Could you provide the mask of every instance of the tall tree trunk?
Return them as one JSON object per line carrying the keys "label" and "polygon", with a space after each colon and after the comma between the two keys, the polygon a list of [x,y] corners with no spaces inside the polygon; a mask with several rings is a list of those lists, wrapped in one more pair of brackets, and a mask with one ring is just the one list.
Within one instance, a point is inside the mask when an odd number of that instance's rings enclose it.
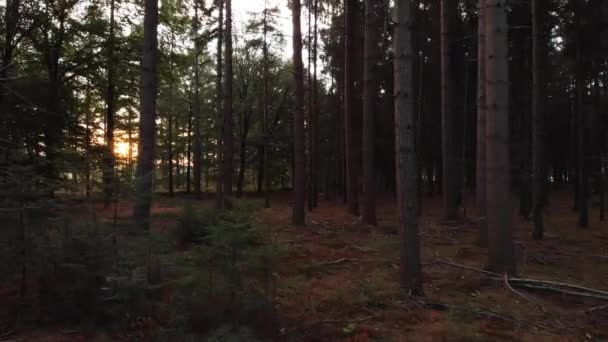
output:
{"label": "tall tree trunk", "polygon": [[115,166],[114,145],[115,113],[115,86],[114,82],[115,62],[114,54],[115,26],[115,0],[110,0],[110,18],[108,38],[107,80],[106,107],[106,142],[105,161],[103,170],[104,192],[104,203],[105,207],[109,207],[113,195],[114,183],[114,170]]}
{"label": "tall tree trunk", "polygon": [[375,66],[379,40],[377,19],[378,15],[374,0],[365,0],[365,23],[363,93],[363,143],[362,147],[363,165],[363,196],[362,200],[363,208],[363,220],[366,224],[377,225],[376,213],[375,186],[375,123],[374,115],[377,86],[377,82],[375,76],[376,70]]}
{"label": "tall tree trunk", "polygon": [[196,197],[200,199],[202,192],[201,186],[202,178],[202,149],[200,107],[200,86],[199,63],[199,56],[201,47],[199,46],[198,31],[199,24],[198,7],[198,2],[195,1],[195,14],[193,26],[194,52],[194,59],[193,63],[194,73],[194,92],[193,96],[194,126],[193,149],[193,172],[194,192]]}
{"label": "tall tree trunk", "polygon": [[216,121],[216,149],[217,147],[216,156],[216,208],[220,209],[223,208],[224,203],[223,196],[223,174],[222,170],[223,166],[223,114],[222,105],[223,97],[222,54],[223,32],[223,0],[217,0],[218,10],[217,56],[216,71],[216,108],[217,112]]}
{"label": "tall tree trunk", "polygon": [[306,185],[305,180],[305,148],[304,119],[304,74],[302,58],[301,8],[300,0],[291,0],[293,29],[293,55],[296,104],[293,123],[294,127],[294,137],[293,141],[294,149],[294,183],[293,224],[297,226],[305,226],[305,189]]}
{"label": "tall tree trunk", "polygon": [[477,60],[478,64],[477,81],[477,154],[476,177],[476,201],[477,201],[480,230],[479,241],[479,245],[483,247],[487,247],[488,241],[487,221],[486,212],[486,114],[487,110],[486,103],[486,67],[485,63],[486,41],[485,32],[486,26],[485,22],[486,10],[486,0],[479,0],[478,35],[478,45]]}
{"label": "tall tree trunk", "polygon": [[240,138],[239,161],[239,166],[237,182],[237,192],[236,197],[241,198],[243,194],[243,189],[245,185],[245,172],[247,152],[247,141],[250,123],[249,122],[250,114],[246,112],[243,113],[241,118],[240,127],[242,127],[242,133]]}
{"label": "tall tree trunk", "polygon": [[91,135],[92,130],[91,128],[92,124],[91,119],[91,104],[90,83],[88,80],[86,84],[85,101],[86,106],[85,123],[85,137],[84,137],[86,161],[85,179],[86,183],[85,186],[85,194],[87,199],[90,199],[91,187]]}
{"label": "tall tree trunk", "polygon": [[154,165],[155,133],[155,122],[157,87],[157,39],[158,5],[157,0],[145,0],[144,21],[144,33],[142,59],[141,81],[142,87],[140,109],[139,138],[139,149],[137,158],[136,181],[135,189],[137,197],[134,209],[134,215],[137,225],[147,231],[150,226],[150,212],[152,196]]}
{"label": "tall tree trunk", "polygon": [[314,206],[313,200],[314,184],[316,181],[315,176],[316,178],[313,162],[313,156],[314,122],[313,103],[312,105],[313,95],[312,64],[312,0],[308,0],[308,10],[307,55],[307,112],[306,125],[308,136],[308,145],[307,150],[308,154],[307,165],[307,197],[308,210],[311,212]]}
{"label": "tall tree trunk", "polygon": [[359,193],[358,189],[359,175],[359,169],[356,144],[355,133],[354,82],[354,47],[353,42],[355,14],[355,0],[344,0],[345,7],[344,11],[345,21],[345,50],[344,54],[345,58],[344,67],[344,103],[345,155],[347,200],[348,212],[353,215],[359,215]]}
{"label": "tall tree trunk", "polygon": [[233,107],[232,103],[233,91],[233,79],[232,36],[232,0],[225,0],[226,10],[226,18],[224,40],[225,38],[225,66],[224,73],[225,77],[224,84],[223,101],[224,123],[223,132],[224,138],[223,140],[224,146],[223,160],[224,166],[222,175],[223,179],[223,195],[229,198],[232,194],[234,166],[234,147],[233,118]]}
{"label": "tall tree trunk", "polygon": [[[173,150],[173,120],[172,113],[170,113],[168,119],[168,136],[167,134],[168,144],[167,146],[168,150],[168,191],[170,196],[174,196],[174,174],[173,170],[174,166],[173,161],[174,157]],[[172,98],[172,92],[170,89],[170,98]],[[172,101],[170,99],[170,104]]]}
{"label": "tall tree trunk", "polygon": [[311,125],[313,136],[313,143],[311,152],[312,164],[312,170],[314,175],[313,180],[312,197],[313,207],[318,207],[319,177],[319,158],[318,151],[319,135],[318,131],[319,121],[319,103],[317,73],[318,42],[318,0],[314,0],[314,18],[313,41],[313,120],[311,121]]}
{"label": "tall tree trunk", "polygon": [[543,32],[544,14],[544,6],[542,6],[542,0],[532,0],[532,39],[533,87],[532,91],[533,115],[533,219],[534,223],[533,234],[533,238],[537,240],[542,239],[544,234],[543,219],[544,192],[546,179],[545,166],[544,146],[545,142],[544,105],[544,82],[542,66],[542,61],[544,58],[544,47],[545,45]]}
{"label": "tall tree trunk", "polygon": [[263,41],[263,109],[263,128],[263,145],[262,150],[263,156],[260,156],[263,164],[262,177],[264,184],[264,198],[265,208],[270,208],[270,180],[269,173],[268,146],[269,140],[267,124],[268,108],[268,77],[269,73],[267,33],[268,32],[267,13],[268,9],[265,0],[264,7]]}
{"label": "tall tree trunk", "polygon": [[450,0],[441,0],[441,84],[442,128],[443,183],[444,214],[446,219],[456,219],[458,216],[458,187],[456,174],[457,172],[457,156],[454,129],[454,118],[453,118],[451,89],[452,85],[451,46],[451,37],[450,28],[452,16],[451,10],[453,6],[449,4]]}
{"label": "tall tree trunk", "polygon": [[576,42],[576,101],[577,119],[577,153],[578,183],[578,207],[579,213],[578,224],[580,228],[588,228],[588,179],[586,163],[586,137],[587,133],[586,128],[586,115],[584,106],[586,89],[585,71],[584,58],[582,49],[582,45],[585,40],[582,34],[582,8],[583,4],[579,1],[575,1],[576,11],[576,17],[575,21],[577,41]]}
{"label": "tall tree trunk", "polygon": [[489,243],[489,269],[497,273],[515,273],[515,266],[511,220],[510,171],[509,148],[509,118],[508,111],[509,93],[507,33],[508,35],[506,0],[486,0],[486,101],[487,107],[486,126],[487,208]]}
{"label": "tall tree trunk", "polygon": [[187,131],[187,140],[186,145],[187,143],[186,160],[186,192],[189,193],[191,192],[191,175],[192,153],[192,137],[193,115],[192,104],[189,111]]}
{"label": "tall tree trunk", "polygon": [[417,169],[417,156],[415,142],[416,131],[414,123],[414,116],[413,62],[414,56],[411,37],[412,17],[412,2],[407,0],[397,0],[395,4],[394,63],[395,146],[396,172],[399,220],[401,240],[400,247],[400,281],[402,289],[408,293],[417,295],[422,293],[422,276],[420,258],[417,212],[417,188],[418,184]]}

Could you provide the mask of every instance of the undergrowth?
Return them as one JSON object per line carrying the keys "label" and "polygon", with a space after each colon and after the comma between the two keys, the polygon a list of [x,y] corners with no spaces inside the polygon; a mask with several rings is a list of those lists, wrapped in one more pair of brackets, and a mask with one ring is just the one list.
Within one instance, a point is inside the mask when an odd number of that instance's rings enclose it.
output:
{"label": "undergrowth", "polygon": [[[28,233],[23,242],[27,259],[23,261],[26,271],[25,278],[26,290],[22,296],[18,290],[10,292],[9,298],[0,298],[6,305],[0,312],[3,317],[17,317],[6,329],[17,329],[21,327],[65,324],[94,326],[104,332],[99,338],[135,340],[174,340],[174,336],[182,336],[184,341],[253,341],[270,339],[276,330],[275,294],[276,290],[274,270],[283,250],[270,240],[267,228],[252,223],[253,212],[259,207],[259,203],[250,201],[235,201],[230,210],[201,210],[188,203],[181,208],[168,232],[152,229],[148,232],[138,231],[128,219],[120,219],[115,223],[101,220],[93,213],[84,217],[75,217],[62,212],[46,219],[53,224],[53,229],[28,221]],[[3,269],[12,281],[0,285],[18,287],[22,265],[18,261],[14,267]],[[158,271],[158,281],[150,282],[151,264]],[[21,256],[22,248],[15,248],[6,253]],[[12,233],[6,235],[6,239],[15,239]],[[39,234],[43,226],[45,234]]]}

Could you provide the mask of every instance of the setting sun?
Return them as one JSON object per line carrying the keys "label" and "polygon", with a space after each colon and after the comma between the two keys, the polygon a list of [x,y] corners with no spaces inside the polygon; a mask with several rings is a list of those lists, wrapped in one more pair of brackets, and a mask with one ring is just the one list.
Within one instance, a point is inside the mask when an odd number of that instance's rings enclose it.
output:
{"label": "setting sun", "polygon": [[129,155],[129,143],[120,141],[115,143],[114,153],[120,158],[127,158]]}

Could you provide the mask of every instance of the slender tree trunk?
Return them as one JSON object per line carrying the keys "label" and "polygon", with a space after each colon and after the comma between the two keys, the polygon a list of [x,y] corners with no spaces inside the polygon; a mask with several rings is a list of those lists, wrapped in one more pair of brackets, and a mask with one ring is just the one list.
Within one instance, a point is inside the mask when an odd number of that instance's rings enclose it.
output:
{"label": "slender tree trunk", "polygon": [[532,98],[533,106],[533,214],[534,220],[533,238],[537,240],[542,239],[544,232],[543,222],[544,190],[546,181],[544,147],[545,142],[544,107],[544,82],[542,66],[542,61],[544,54],[544,42],[542,30],[544,21],[544,8],[542,5],[542,0],[532,0],[532,29],[533,33],[532,37],[533,41],[532,45],[533,81]]}
{"label": "slender tree trunk", "polygon": [[395,142],[397,187],[399,220],[401,240],[400,247],[400,281],[402,289],[407,293],[418,295],[422,294],[422,276],[420,258],[417,212],[417,189],[418,183],[415,139],[416,131],[414,124],[414,111],[413,64],[414,56],[411,37],[412,19],[412,3],[407,0],[395,0],[394,67]]}
{"label": "slender tree trunk", "polygon": [[135,186],[137,197],[134,209],[134,216],[138,226],[145,230],[150,228],[150,211],[152,196],[154,165],[155,133],[155,122],[157,87],[157,39],[158,5],[157,0],[145,0],[144,21],[144,32],[141,80],[142,88],[141,95],[139,133],[139,150],[137,158],[136,181]]}
{"label": "slender tree trunk", "polygon": [[515,273],[515,266],[511,220],[510,171],[509,148],[509,120],[508,109],[509,93],[507,33],[508,33],[506,0],[486,0],[486,101],[487,107],[486,126],[487,208],[489,243],[489,269],[497,273]]}
{"label": "slender tree trunk", "polygon": [[243,130],[242,134],[240,138],[239,161],[239,168],[237,182],[237,192],[236,197],[241,198],[243,194],[243,189],[245,185],[245,172],[247,152],[247,142],[249,127],[249,120],[250,114],[246,113],[243,113],[243,117],[241,122],[241,126]]}
{"label": "slender tree trunk", "polygon": [[576,45],[576,79],[577,119],[578,175],[578,207],[579,213],[578,224],[580,228],[588,228],[588,179],[586,163],[586,155],[587,151],[586,144],[586,137],[587,133],[586,128],[586,115],[584,106],[586,87],[584,59],[582,48],[582,44],[585,40],[582,34],[582,8],[583,4],[579,1],[576,1],[576,34],[577,38]]}
{"label": "slender tree trunk", "polygon": [[106,110],[106,142],[105,161],[103,170],[104,192],[104,203],[105,207],[109,206],[112,200],[114,185],[114,176],[115,161],[114,150],[115,110],[115,86],[114,82],[115,62],[114,54],[115,26],[115,0],[110,0],[110,18],[108,40],[107,78]]}
{"label": "slender tree trunk", "polygon": [[202,178],[202,151],[200,107],[200,86],[199,63],[199,55],[201,47],[199,46],[198,31],[199,24],[198,7],[196,0],[195,3],[195,14],[193,26],[194,52],[194,59],[193,63],[194,73],[194,85],[193,104],[194,118],[193,157],[193,172],[194,192],[196,197],[200,198],[202,194],[201,184]]}
{"label": "slender tree trunk", "polygon": [[366,224],[377,225],[376,213],[375,164],[375,120],[374,116],[377,85],[375,74],[376,73],[375,66],[377,62],[376,58],[378,47],[378,43],[377,10],[374,5],[377,2],[373,0],[365,0],[365,24],[364,57],[363,104],[363,143],[362,147],[363,165],[363,196],[362,200],[363,208],[363,220]]}
{"label": "slender tree trunk", "polygon": [[449,0],[441,0],[441,81],[442,131],[443,174],[443,186],[444,214],[446,219],[456,219],[458,216],[458,193],[456,173],[457,172],[455,144],[454,121],[452,109],[451,82],[452,67],[451,64],[451,44],[450,21],[452,18],[450,9],[454,7],[449,4]]}
{"label": "slender tree trunk", "polygon": [[478,63],[477,82],[477,151],[476,180],[476,197],[478,209],[480,234],[479,237],[479,245],[483,247],[487,247],[488,241],[487,220],[486,213],[486,114],[487,110],[486,103],[486,67],[485,63],[486,43],[485,28],[486,30],[485,18],[486,8],[486,0],[479,0],[478,37],[478,46],[477,59]]}
{"label": "slender tree trunk", "polygon": [[293,55],[296,104],[293,123],[294,127],[294,137],[293,141],[294,149],[294,186],[293,221],[295,226],[305,226],[305,212],[304,208],[305,196],[305,149],[304,120],[304,75],[302,57],[301,9],[301,5],[300,0],[291,0],[293,28]]}
{"label": "slender tree trunk", "polygon": [[263,43],[263,75],[263,119],[262,117],[263,125],[263,134],[262,132],[263,140],[263,156],[260,156],[263,164],[262,176],[264,183],[264,190],[265,208],[270,208],[270,182],[269,169],[268,148],[269,138],[267,125],[268,107],[268,77],[269,73],[268,56],[268,51],[267,34],[268,30],[267,17],[267,5],[265,0],[264,6]]}
{"label": "slender tree trunk", "polygon": [[[173,118],[171,113],[168,119],[168,134],[167,138],[168,140],[168,166],[167,164],[168,170],[168,191],[170,196],[174,196],[174,175],[173,170],[174,166],[173,161],[174,157],[173,152],[173,134],[172,130],[173,124]],[[169,96],[172,97],[172,94]]]}
{"label": "slender tree trunk", "polygon": [[222,66],[223,68],[222,59],[223,25],[223,0],[217,0],[218,10],[218,26],[217,49],[216,82],[216,91],[217,95],[216,104],[217,115],[216,120],[216,141],[217,146],[216,157],[216,208],[220,209],[223,208],[224,203],[223,196],[223,174],[222,170],[223,166],[223,116],[222,103],[223,99]]}
{"label": "slender tree trunk", "polygon": [[222,175],[223,179],[223,195],[229,198],[232,196],[232,192],[234,168],[234,147],[233,118],[233,107],[232,103],[233,91],[233,85],[232,30],[232,0],[225,0],[226,10],[226,18],[224,40],[225,38],[225,56],[226,56],[224,73],[225,77],[224,84],[223,100],[224,124],[223,130],[224,140],[223,138],[224,146],[223,160],[224,166]]}
{"label": "slender tree trunk", "polygon": [[307,55],[307,102],[307,115],[305,129],[308,133],[307,162],[307,198],[308,210],[311,211],[314,207],[313,199],[315,176],[316,178],[313,162],[313,156],[314,122],[313,103],[312,105],[313,97],[313,91],[312,68],[311,69],[312,61],[312,0],[308,0],[308,10]]}
{"label": "slender tree trunk", "polygon": [[345,137],[345,155],[346,177],[347,200],[348,212],[353,215],[359,215],[359,190],[358,192],[359,166],[357,163],[357,154],[356,143],[354,134],[355,129],[354,96],[354,61],[353,57],[354,51],[353,41],[355,9],[355,0],[344,0],[345,7],[344,11],[345,21],[345,52],[344,75],[345,80],[344,85],[344,109],[345,117],[344,121]]}
{"label": "slender tree trunk", "polygon": [[262,144],[257,147],[257,160],[258,158],[257,177],[256,192],[259,196],[260,195],[264,194],[264,172],[265,168],[264,163],[264,145]]}
{"label": "slender tree trunk", "polygon": [[188,120],[187,133],[187,140],[186,163],[186,192],[189,193],[191,192],[191,175],[192,153],[192,133],[193,119],[193,115],[192,104],[190,107]]}
{"label": "slender tree trunk", "polygon": [[86,198],[89,199],[91,191],[91,127],[91,106],[90,84],[87,80],[86,86],[85,101],[86,105],[85,124],[85,147],[86,161],[85,182],[86,180],[85,190]]}
{"label": "slender tree trunk", "polygon": [[318,42],[318,0],[314,0],[314,12],[313,47],[313,116],[314,118],[311,123],[312,124],[313,140],[313,147],[311,152],[312,156],[312,169],[314,174],[313,181],[313,190],[312,195],[313,207],[318,207],[319,177],[319,158],[318,151],[319,135],[318,131],[319,121],[319,104],[317,72]]}
{"label": "slender tree trunk", "polygon": [[128,172],[129,180],[132,180],[133,174],[133,112],[129,110],[128,114],[127,121],[128,130],[127,128],[128,150],[128,158],[127,156]]}

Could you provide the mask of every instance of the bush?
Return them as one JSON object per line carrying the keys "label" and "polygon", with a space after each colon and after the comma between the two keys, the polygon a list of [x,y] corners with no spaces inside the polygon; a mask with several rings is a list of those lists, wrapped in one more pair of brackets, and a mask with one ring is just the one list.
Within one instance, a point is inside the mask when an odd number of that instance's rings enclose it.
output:
{"label": "bush", "polygon": [[215,215],[214,211],[210,211],[201,215],[191,204],[187,204],[181,211],[178,216],[176,229],[174,229],[176,241],[180,244],[184,245],[201,243],[207,235],[209,225],[213,223]]}

